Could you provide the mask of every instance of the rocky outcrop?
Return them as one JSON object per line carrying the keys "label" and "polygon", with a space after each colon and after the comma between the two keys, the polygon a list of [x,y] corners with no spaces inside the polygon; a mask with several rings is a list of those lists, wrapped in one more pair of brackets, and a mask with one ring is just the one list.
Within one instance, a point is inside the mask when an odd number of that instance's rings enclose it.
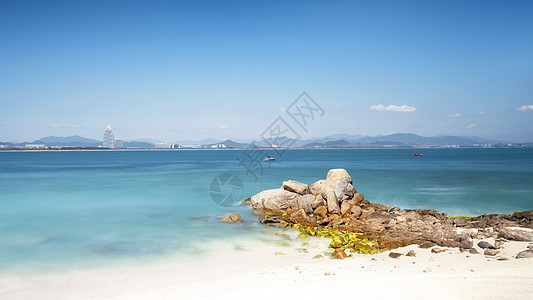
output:
{"label": "rocky outcrop", "polygon": [[449,217],[445,214],[434,210],[406,209],[371,202],[365,199],[363,194],[357,192],[353,184],[352,178],[345,169],[333,169],[328,172],[325,180],[319,180],[308,187],[306,184],[294,181],[285,181],[281,189],[266,190],[251,197],[253,212],[261,216],[261,223],[279,223],[280,227],[293,226],[300,229],[306,235],[321,235],[332,239],[331,248],[363,253],[373,253],[377,251],[417,244],[422,248],[430,248],[434,246],[449,247],[458,247],[464,249],[473,249],[473,239],[496,238],[495,245],[480,245],[481,248],[488,250],[487,255],[492,255],[501,245],[501,239],[525,241],[533,241],[533,231],[525,228],[533,228],[533,211],[519,212],[512,215],[493,214],[476,217]]}

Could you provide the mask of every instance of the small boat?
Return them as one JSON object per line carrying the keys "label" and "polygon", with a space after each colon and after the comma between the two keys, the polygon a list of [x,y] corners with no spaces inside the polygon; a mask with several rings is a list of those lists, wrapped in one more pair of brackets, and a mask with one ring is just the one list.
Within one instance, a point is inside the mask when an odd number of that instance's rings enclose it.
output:
{"label": "small boat", "polygon": [[265,161],[274,161],[275,159],[275,158],[268,156],[262,160]]}
{"label": "small boat", "polygon": [[412,156],[419,157],[419,156],[423,156],[423,154],[415,153],[413,153]]}

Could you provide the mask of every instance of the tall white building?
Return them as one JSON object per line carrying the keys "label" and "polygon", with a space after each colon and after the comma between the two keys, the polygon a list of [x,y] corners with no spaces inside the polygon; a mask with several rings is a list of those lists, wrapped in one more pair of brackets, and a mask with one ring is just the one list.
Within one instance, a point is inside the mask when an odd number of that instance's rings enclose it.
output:
{"label": "tall white building", "polygon": [[115,140],[113,132],[110,125],[108,125],[104,133],[103,142],[103,147],[106,148],[115,148]]}

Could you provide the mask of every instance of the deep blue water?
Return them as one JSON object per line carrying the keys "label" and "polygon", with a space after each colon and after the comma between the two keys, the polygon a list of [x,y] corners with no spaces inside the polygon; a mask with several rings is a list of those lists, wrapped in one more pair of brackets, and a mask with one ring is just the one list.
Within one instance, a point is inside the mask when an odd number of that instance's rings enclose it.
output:
{"label": "deep blue water", "polygon": [[[262,190],[280,187],[283,180],[293,179],[310,184],[324,178],[330,168],[345,168],[352,175],[356,189],[371,201],[407,208],[427,208],[440,210],[449,214],[476,215],[487,213],[508,213],[533,209],[533,149],[423,149],[423,157],[411,157],[412,150],[385,149],[351,150],[287,150],[274,163],[265,163],[262,176],[256,165],[252,170],[258,179],[238,164],[236,157],[242,157],[242,151],[136,151],[0,152],[0,269],[22,268],[44,270],[93,266],[104,266],[121,261],[138,261],[165,256],[195,253],[202,242],[231,237],[253,237],[259,235],[262,230],[249,208],[236,206],[218,206],[210,198],[211,181],[220,173],[236,174],[243,182],[243,197],[250,196]],[[235,226],[217,223],[218,216],[236,211],[240,213],[247,222]],[[226,185],[220,194],[242,193]],[[225,200],[224,205],[233,204]]]}

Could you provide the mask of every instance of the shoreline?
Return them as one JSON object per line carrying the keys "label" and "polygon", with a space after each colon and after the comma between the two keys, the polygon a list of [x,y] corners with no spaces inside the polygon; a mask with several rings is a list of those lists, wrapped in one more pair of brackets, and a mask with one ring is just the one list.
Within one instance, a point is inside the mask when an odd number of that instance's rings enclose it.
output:
{"label": "shoreline", "polygon": [[[185,260],[167,260],[148,264],[44,274],[0,275],[0,299],[29,299],[42,298],[65,299],[136,299],[159,298],[206,299],[237,299],[252,296],[256,299],[270,299],[275,295],[293,295],[299,297],[347,297],[351,298],[367,296],[381,298],[392,296],[399,298],[445,298],[454,297],[480,299],[493,298],[511,299],[519,295],[533,295],[533,259],[516,259],[512,256],[527,246],[528,242],[506,242],[501,254],[495,257],[487,257],[482,254],[472,254],[453,248],[438,254],[432,253],[430,249],[421,249],[416,244],[392,250],[403,255],[396,259],[388,256],[391,251],[374,254],[356,254],[343,260],[327,258],[313,259],[316,254],[323,253],[327,240],[314,237],[304,240],[296,239],[297,230],[286,230],[291,237],[290,247],[264,241],[259,243],[253,240],[235,240],[209,245],[212,249],[207,255]],[[409,250],[415,250],[416,257],[404,256]],[[509,260],[497,260],[504,256]],[[304,254],[303,247],[309,251]],[[484,241],[494,242],[491,238]],[[275,238],[268,240],[284,240]]]}
{"label": "shoreline", "polygon": [[[281,150],[285,151],[304,150],[411,150],[422,149],[426,150],[431,149],[518,149],[533,148],[533,146],[518,146],[486,147],[464,146],[459,147],[443,146],[407,146],[403,147],[344,147],[332,148],[328,147],[312,148],[314,147],[306,148],[280,148],[262,147],[252,148],[255,150],[269,150],[276,151]],[[240,151],[249,150],[249,148],[192,148],[170,149],[148,148],[132,148],[110,149],[22,149],[0,148],[0,153],[3,152],[73,152],[77,151],[86,152],[101,152],[108,151],[112,152],[131,151]]]}

